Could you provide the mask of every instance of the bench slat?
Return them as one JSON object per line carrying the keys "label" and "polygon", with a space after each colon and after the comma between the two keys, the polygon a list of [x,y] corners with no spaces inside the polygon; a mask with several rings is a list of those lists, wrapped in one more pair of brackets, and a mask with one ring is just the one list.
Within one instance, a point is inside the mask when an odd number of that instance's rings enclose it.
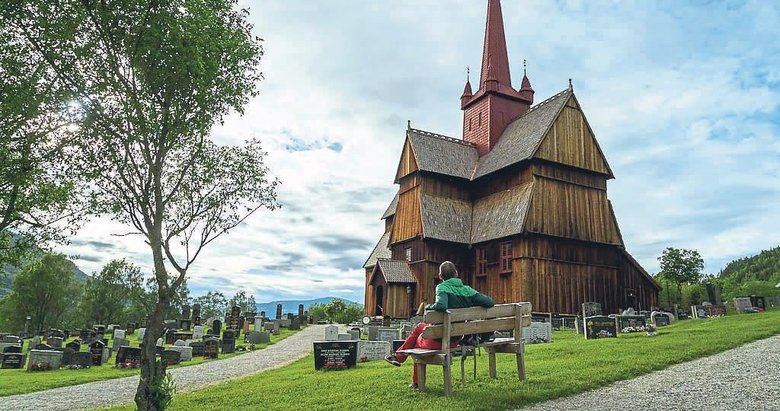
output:
{"label": "bench slat", "polygon": [[[531,304],[527,302],[520,303],[500,304],[490,308],[478,307],[473,307],[449,310],[450,314],[450,321],[454,322],[458,322],[466,320],[487,319],[515,316],[515,306],[521,305],[521,313],[524,315],[531,313]],[[430,324],[439,324],[443,323],[445,313],[434,311],[426,311],[424,316],[423,321]]]}
{"label": "bench slat", "polygon": [[437,350],[421,349],[413,348],[415,349],[410,349],[395,351],[399,353],[410,355],[428,355],[441,354],[442,352],[441,350]]}
{"label": "bench slat", "polygon": [[[450,335],[453,337],[497,331],[512,330],[515,326],[515,317],[507,317],[502,318],[455,323],[451,324],[451,331]],[[442,338],[444,331],[444,325],[431,325],[426,327],[422,334],[423,338],[430,339],[438,339]],[[530,324],[530,318],[528,320]]]}

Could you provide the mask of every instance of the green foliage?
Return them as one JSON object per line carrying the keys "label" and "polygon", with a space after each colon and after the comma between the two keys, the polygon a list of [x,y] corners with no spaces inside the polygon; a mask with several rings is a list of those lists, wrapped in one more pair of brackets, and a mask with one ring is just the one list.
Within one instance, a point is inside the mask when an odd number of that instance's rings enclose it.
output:
{"label": "green foliage", "polygon": [[704,261],[697,250],[680,249],[669,247],[664,250],[662,254],[658,259],[660,263],[661,272],[657,275],[657,280],[662,284],[671,282],[677,286],[677,296],[675,297],[666,286],[667,301],[678,303],[682,303],[683,295],[682,288],[684,284],[695,284],[699,283],[702,277],[702,271],[704,267]]}
{"label": "green foliage", "polygon": [[780,289],[775,287],[780,281],[780,246],[771,249],[762,251],[757,255],[738,259],[727,264],[718,277],[711,280],[721,287],[724,299],[731,300],[735,297],[741,297],[755,295],[768,297],[775,296],[780,296]]}
{"label": "green foliage", "polygon": [[226,298],[222,292],[216,291],[209,291],[205,294],[194,299],[193,304],[200,304],[201,308],[201,317],[204,319],[213,317],[222,318],[225,314],[228,306]]}
{"label": "green foliage", "polygon": [[163,378],[155,379],[149,384],[153,403],[157,406],[159,410],[165,410],[171,405],[176,389],[171,373],[167,372]]}
{"label": "green foliage", "polygon": [[74,301],[78,301],[81,294],[81,288],[74,278],[72,263],[61,254],[47,254],[42,257],[27,264],[15,275],[12,287],[12,292],[2,300],[0,321],[3,321],[2,328],[12,330],[23,330],[27,316],[31,316],[29,331],[42,330],[55,326],[59,327],[68,322],[75,312],[75,306]]}
{"label": "green foliage", "polygon": [[[324,373],[313,370],[313,359],[310,355],[288,366],[177,396],[171,410],[287,410],[294,409],[317,410],[368,409],[397,410],[492,410],[519,409],[527,405],[591,390],[737,347],[756,340],[780,334],[780,308],[762,314],[729,316],[713,319],[680,321],[659,329],[656,337],[648,338],[643,333],[623,334],[613,339],[587,340],[572,331],[554,331],[554,343],[525,345],[527,378],[524,382],[517,379],[514,355],[497,354],[497,379],[488,378],[488,362],[484,354],[477,361],[477,379],[471,377],[472,357],[466,362],[466,383],[462,384],[457,376],[458,365],[453,364],[453,395],[444,398],[441,367],[428,365],[427,392],[417,392],[407,389],[411,371],[411,359],[399,367],[393,367],[382,361],[359,363],[355,369]],[[274,396],[248,396],[247,392],[273,392]],[[126,410],[133,407],[114,407]]]}
{"label": "green foliage", "polygon": [[118,323],[123,324],[127,322],[133,314],[133,309],[140,306],[144,291],[140,268],[123,259],[110,261],[99,273],[95,273],[87,279],[84,294],[80,304],[80,310],[84,325]]}
{"label": "green foliage", "polygon": [[327,304],[316,304],[309,306],[308,310],[310,315],[315,315],[322,319],[325,319],[331,322],[344,324],[348,324],[357,321],[362,318],[364,313],[361,305],[353,303],[346,303],[340,299],[335,299]]}
{"label": "green foliage", "polygon": [[230,300],[227,305],[227,310],[233,309],[231,308],[235,306],[240,307],[242,313],[251,312],[256,312],[256,302],[254,296],[249,294],[244,290],[239,290]]}

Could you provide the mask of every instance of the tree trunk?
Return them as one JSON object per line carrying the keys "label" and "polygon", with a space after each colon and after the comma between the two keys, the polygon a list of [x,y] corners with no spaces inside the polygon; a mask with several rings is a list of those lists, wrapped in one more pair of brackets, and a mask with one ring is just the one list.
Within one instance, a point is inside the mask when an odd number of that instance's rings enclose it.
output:
{"label": "tree trunk", "polygon": [[153,312],[149,317],[149,321],[143,341],[143,347],[141,355],[140,372],[140,379],[135,398],[137,410],[146,411],[163,411],[165,400],[159,391],[160,383],[166,375],[167,364],[156,357],[156,341],[163,335],[163,322],[170,303],[171,293],[167,286],[167,275],[164,265],[160,242],[152,240],[151,244],[158,287],[158,300]]}

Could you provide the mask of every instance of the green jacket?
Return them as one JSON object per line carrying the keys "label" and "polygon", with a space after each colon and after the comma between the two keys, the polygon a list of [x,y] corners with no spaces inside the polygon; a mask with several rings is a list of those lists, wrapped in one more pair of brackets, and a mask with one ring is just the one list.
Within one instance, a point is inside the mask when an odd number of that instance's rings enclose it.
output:
{"label": "green jacket", "polygon": [[464,285],[460,278],[451,278],[444,281],[436,286],[436,298],[435,303],[426,306],[425,310],[444,311],[448,309],[464,308],[478,306],[489,308],[495,305],[494,301],[488,296],[479,292],[468,286]]}

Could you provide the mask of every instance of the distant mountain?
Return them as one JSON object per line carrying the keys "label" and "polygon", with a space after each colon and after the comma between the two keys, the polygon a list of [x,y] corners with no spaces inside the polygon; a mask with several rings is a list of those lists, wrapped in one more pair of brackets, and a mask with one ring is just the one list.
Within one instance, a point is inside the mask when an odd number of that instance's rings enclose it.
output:
{"label": "distant mountain", "polygon": [[[258,314],[265,310],[266,316],[271,317],[275,316],[277,304],[282,304],[283,313],[297,313],[299,304],[303,304],[304,310],[308,310],[309,306],[316,304],[328,304],[338,297],[324,297],[310,300],[295,300],[275,301],[264,303],[257,303],[256,305]],[[357,304],[355,302],[342,298],[338,298],[346,303]]]}
{"label": "distant mountain", "polygon": [[[6,266],[5,271],[9,274],[5,275],[0,272],[0,297],[4,296],[10,292],[13,281],[14,276],[20,271],[19,268],[12,266]],[[88,276],[72,261],[69,260],[73,270],[74,274],[76,280],[80,282],[85,282]]]}

